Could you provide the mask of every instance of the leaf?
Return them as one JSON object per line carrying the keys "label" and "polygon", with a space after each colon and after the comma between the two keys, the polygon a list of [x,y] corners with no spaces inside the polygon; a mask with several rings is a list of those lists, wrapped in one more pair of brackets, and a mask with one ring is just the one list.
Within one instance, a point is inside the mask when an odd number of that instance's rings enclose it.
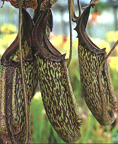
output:
{"label": "leaf", "polygon": [[39,9],[44,11],[45,11],[45,10],[50,8],[54,3],[58,1],[59,0],[43,0],[42,4],[41,5],[41,9]]}
{"label": "leaf", "polygon": [[[22,4],[24,8],[29,8],[30,7],[34,9],[36,9],[38,5],[37,0],[22,0]],[[13,7],[14,5],[15,8],[19,8],[19,0],[2,0],[4,5],[4,1],[9,1]]]}

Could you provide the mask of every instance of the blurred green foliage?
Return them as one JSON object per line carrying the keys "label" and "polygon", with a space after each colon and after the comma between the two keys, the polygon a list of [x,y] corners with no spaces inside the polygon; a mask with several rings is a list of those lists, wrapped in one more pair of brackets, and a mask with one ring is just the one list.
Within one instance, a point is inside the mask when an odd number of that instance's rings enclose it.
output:
{"label": "blurred green foliage", "polygon": [[[69,67],[69,70],[71,82],[73,88],[74,94],[79,104],[80,110],[81,110],[81,114],[83,118],[83,122],[81,126],[81,138],[76,142],[74,143],[117,143],[118,141],[118,127],[117,122],[118,124],[118,117],[116,120],[112,125],[108,126],[101,126],[96,120],[88,109],[82,96],[81,85],[80,80],[79,69],[77,51],[77,40],[73,42],[73,58]],[[65,143],[58,135],[52,127],[46,115],[43,105],[40,91],[38,91],[32,100],[31,104],[30,117],[30,121],[31,133],[32,143]],[[1,30],[0,37],[0,57],[1,57],[4,51],[16,37],[16,31],[14,26],[13,31],[9,30],[7,26],[8,33],[3,33],[7,30]],[[117,65],[118,67],[117,61],[118,55],[116,56],[112,55],[109,60],[110,67],[113,83],[116,93],[117,96],[118,94],[118,83],[117,85],[118,77],[118,70]],[[63,44],[60,43],[61,48],[60,51],[69,53],[68,52],[67,48],[69,48],[68,36],[66,42],[65,40]],[[103,46],[103,41],[97,40],[98,43]],[[115,50],[117,53],[118,49],[117,51],[118,47]],[[57,39],[55,43],[58,43]],[[10,30],[11,28],[13,26],[10,26]],[[107,41],[108,39],[108,34],[107,36]],[[117,116],[117,113],[114,114]]]}
{"label": "blurred green foliage", "polygon": [[101,11],[101,10],[109,8],[108,7],[108,3],[104,2],[102,2],[100,1],[95,7],[95,8],[91,10],[92,13],[97,11]]}
{"label": "blurred green foliage", "polygon": [[12,42],[15,38],[17,34],[17,29],[15,25],[11,24],[5,24],[1,26],[0,29],[0,57],[1,57],[5,50]]}

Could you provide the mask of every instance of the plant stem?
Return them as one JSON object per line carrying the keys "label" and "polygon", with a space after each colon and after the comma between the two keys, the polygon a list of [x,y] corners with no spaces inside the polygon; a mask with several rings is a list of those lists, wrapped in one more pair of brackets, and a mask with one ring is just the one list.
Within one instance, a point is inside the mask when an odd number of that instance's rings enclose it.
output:
{"label": "plant stem", "polygon": [[70,48],[69,57],[67,65],[68,68],[70,63],[70,62],[72,58],[72,11],[71,13],[72,7],[71,0],[68,0],[68,4],[69,14],[69,19],[70,33]]}
{"label": "plant stem", "polygon": [[25,118],[26,122],[26,136],[25,143],[28,143],[29,135],[29,111],[28,100],[26,86],[24,77],[23,62],[22,47],[21,39],[22,41],[21,36],[21,28],[22,14],[22,0],[19,0],[19,46],[20,56],[21,70],[22,81],[23,87],[23,93],[25,105],[25,116],[26,120]]}

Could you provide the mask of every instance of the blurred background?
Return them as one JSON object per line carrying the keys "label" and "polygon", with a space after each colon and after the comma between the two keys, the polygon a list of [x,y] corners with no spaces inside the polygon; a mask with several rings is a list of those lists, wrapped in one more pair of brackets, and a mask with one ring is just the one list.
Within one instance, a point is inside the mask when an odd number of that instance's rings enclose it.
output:
{"label": "blurred background", "polygon": [[[71,82],[73,88],[74,94],[79,104],[79,105],[83,119],[83,122],[81,128],[81,139],[75,143],[118,143],[118,114],[115,112],[116,121],[112,125],[108,126],[101,126],[92,115],[88,109],[82,96],[80,79],[79,72],[78,57],[77,52],[78,42],[76,37],[77,33],[73,30],[73,57],[69,67],[69,70]],[[101,48],[107,47],[105,48],[108,53],[110,49],[118,38],[118,0],[101,0],[94,9],[92,7],[87,28],[87,32],[92,41],[96,44]],[[39,89],[37,89],[37,92],[34,97],[31,104],[31,109],[30,114],[31,118],[30,121],[31,125],[32,143],[64,143],[52,127],[49,122],[45,112],[41,98],[41,94]],[[67,1],[61,0],[57,0],[59,1],[53,5],[52,9],[53,13],[53,30],[50,35],[50,39],[53,44],[60,52],[65,53],[66,51],[66,58],[68,58],[69,52],[69,21]],[[18,10],[10,5],[9,2],[5,2],[3,8],[0,8],[0,58],[5,50],[11,43],[15,38],[17,34],[18,30]],[[108,59],[110,67],[111,74],[117,98],[118,98],[118,45],[114,51]],[[86,6],[91,0],[80,0],[82,7]],[[27,8],[28,12],[33,16],[33,9]],[[77,3],[75,0],[76,9],[76,13],[78,16],[78,10]],[[72,23],[73,29],[76,25]],[[2,6],[2,2],[0,0],[0,6]]]}

